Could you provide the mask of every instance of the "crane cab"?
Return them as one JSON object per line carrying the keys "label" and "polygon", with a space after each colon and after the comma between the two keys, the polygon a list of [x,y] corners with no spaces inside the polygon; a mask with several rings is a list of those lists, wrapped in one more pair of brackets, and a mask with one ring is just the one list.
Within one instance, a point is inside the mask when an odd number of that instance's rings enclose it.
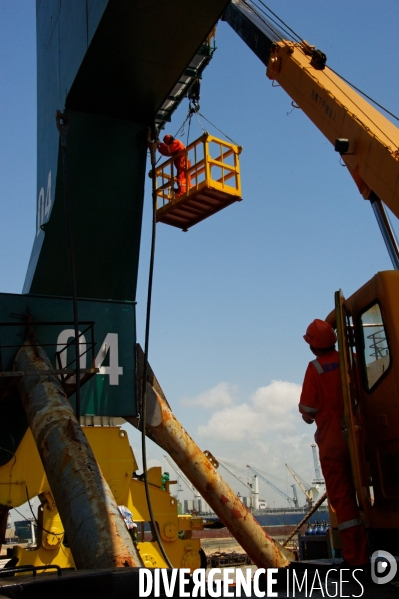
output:
{"label": "crane cab", "polygon": [[345,409],[344,419],[358,500],[368,532],[371,551],[383,549],[396,555],[399,529],[399,315],[398,307],[399,287],[399,271],[385,271],[378,274],[346,300],[340,291],[336,293],[336,309],[327,320],[336,321],[340,356]]}
{"label": "crane cab", "polygon": [[[233,203],[241,200],[241,186],[239,162],[240,146],[221,140],[205,133],[179,153],[158,166],[156,170],[157,208],[156,213],[156,221],[180,228],[184,231]],[[176,189],[179,187],[175,160],[185,155],[185,192],[178,196]]]}

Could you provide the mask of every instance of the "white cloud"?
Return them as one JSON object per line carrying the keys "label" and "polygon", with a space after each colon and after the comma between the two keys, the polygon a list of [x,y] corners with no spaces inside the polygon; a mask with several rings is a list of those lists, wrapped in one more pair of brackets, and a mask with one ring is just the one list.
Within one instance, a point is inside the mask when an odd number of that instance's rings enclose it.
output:
{"label": "white cloud", "polygon": [[200,437],[217,439],[225,441],[237,441],[245,439],[252,440],[257,439],[269,431],[294,432],[296,425],[295,421],[298,417],[297,406],[299,401],[301,386],[294,383],[283,381],[273,381],[267,386],[258,388],[252,396],[250,402],[233,406],[227,405],[224,409],[215,411],[211,416],[207,424],[199,426],[197,432]]}
{"label": "white cloud", "polygon": [[[316,425],[307,425],[302,421],[297,407],[301,389],[300,385],[284,381],[273,381],[268,385],[261,387],[239,399],[238,390],[233,386],[223,382],[191,399],[186,398],[184,404],[194,408],[185,410],[183,420],[177,408],[176,415],[202,450],[209,449],[218,460],[229,462],[240,469],[245,479],[248,474],[246,468],[247,463],[263,472],[267,479],[291,497],[293,479],[285,466],[286,462],[309,483],[314,476],[311,446]],[[261,495],[270,505],[281,506],[288,505],[286,500],[260,479],[259,486]],[[150,466],[162,464],[164,469],[170,472],[170,467],[165,465],[162,456],[164,450],[148,440],[148,460]],[[219,472],[233,489],[243,495],[249,495],[248,490],[232,476],[220,466]],[[134,446],[138,445],[138,431],[129,425],[126,425]],[[184,491],[179,495],[180,499],[193,497],[183,484]],[[141,449],[137,447],[136,456],[141,472]],[[298,497],[302,505],[305,500],[304,495],[297,486]],[[176,494],[177,488],[172,486],[172,492]]]}
{"label": "white cloud", "polygon": [[191,406],[201,406],[207,409],[225,407],[233,405],[235,402],[235,395],[237,391],[236,387],[225,382],[220,382],[218,385],[200,394],[194,398],[183,398],[181,401],[182,405]]}

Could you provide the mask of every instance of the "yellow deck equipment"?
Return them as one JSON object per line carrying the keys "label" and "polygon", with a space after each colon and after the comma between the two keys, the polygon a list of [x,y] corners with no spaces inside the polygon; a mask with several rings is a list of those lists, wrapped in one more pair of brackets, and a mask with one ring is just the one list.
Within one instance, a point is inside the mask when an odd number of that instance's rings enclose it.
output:
{"label": "yellow deck equipment", "polygon": [[[239,163],[239,158],[242,148],[234,144],[219,139],[205,133],[177,155],[170,158],[156,169],[157,204],[156,221],[182,228],[184,232],[194,225],[233,203],[241,200],[241,185]],[[176,178],[176,168],[173,161],[183,154],[186,158],[186,179],[189,184],[185,193],[177,197],[175,192]]]}

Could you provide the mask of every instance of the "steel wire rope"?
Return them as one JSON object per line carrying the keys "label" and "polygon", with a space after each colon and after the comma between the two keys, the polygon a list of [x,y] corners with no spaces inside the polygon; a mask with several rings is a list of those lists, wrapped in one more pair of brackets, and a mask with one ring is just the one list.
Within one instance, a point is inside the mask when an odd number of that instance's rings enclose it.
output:
{"label": "steel wire rope", "polygon": [[[282,41],[286,41],[281,35],[281,33],[272,26],[272,23],[278,27],[282,33],[286,34],[290,41],[294,41],[291,34],[285,30],[285,25],[283,21],[280,22],[284,25],[280,24],[268,14],[260,7],[253,2],[250,5],[246,0],[242,0],[247,6],[249,8],[261,19],[264,24],[268,26],[271,31]],[[259,11],[269,20],[265,21],[265,20],[258,11]],[[303,40],[298,36],[297,36],[300,42]],[[288,30],[291,29],[287,26]]]}
{"label": "steel wire rope", "polygon": [[245,467],[238,466],[231,463],[225,460],[218,459],[220,460],[218,460],[222,465],[226,465],[236,470],[246,474],[248,469]]}
{"label": "steel wire rope", "polygon": [[[374,104],[380,108],[385,112],[395,119],[399,121],[399,117],[397,116],[374,99],[352,83],[328,65],[325,66],[330,70],[363,96],[369,100]],[[302,38],[291,28],[283,21],[266,5],[260,0],[256,0],[258,2],[264,6],[268,10],[290,31],[296,36],[299,42],[303,42],[303,38]],[[249,0],[249,2],[246,0],[241,0],[256,13],[255,8],[259,10],[268,18],[270,18],[265,11],[255,4],[255,0]],[[278,33],[271,28],[273,32],[277,34]],[[262,16],[258,15],[260,18]],[[265,21],[262,19],[263,23]],[[276,24],[274,20],[272,21]]]}
{"label": "steel wire rope", "polygon": [[271,31],[283,42],[285,41],[279,32],[274,29],[269,22],[265,21],[265,19],[256,11],[254,7],[245,0],[242,0],[243,4],[245,4],[254,14],[258,16],[261,21],[267,26],[268,26]]}
{"label": "steel wire rope", "polygon": [[183,136],[185,131],[185,126],[188,120],[192,121],[191,120],[190,118],[192,114],[191,109],[191,107],[190,107],[186,117],[181,126],[173,137],[176,138],[180,133],[181,131],[181,136]]}
{"label": "steel wire rope", "polygon": [[[261,474],[266,477],[273,478],[279,481],[288,485],[288,481],[286,476],[286,479],[283,479],[273,474],[268,473],[259,468],[256,468],[257,471]],[[286,469],[286,471],[288,475],[288,471]]]}
{"label": "steel wire rope", "polygon": [[188,124],[188,128],[187,135],[186,148],[189,144],[189,139],[191,124],[192,117],[192,113],[191,112],[189,117]]}
{"label": "steel wire rope", "polygon": [[205,134],[209,133],[207,131],[203,126],[198,115],[198,110],[197,112],[196,110],[195,115],[200,126],[204,134]]}
{"label": "steel wire rope", "polygon": [[[253,5],[248,4],[246,0],[242,0],[243,3],[247,5],[247,7],[253,11],[263,23],[267,25],[272,32],[279,38],[280,38],[281,42],[287,45],[287,40],[281,37],[280,33],[274,29],[271,25],[269,21],[265,21],[265,19],[256,11],[254,6],[259,10],[269,19],[271,18],[261,9],[256,5],[252,6]],[[305,52],[303,39],[302,39],[296,34],[295,34],[299,41],[296,42],[292,39],[288,40],[298,45],[297,46],[298,50],[308,57],[308,52]],[[282,32],[287,33],[286,30]],[[290,34],[287,35],[290,37]],[[292,111],[291,112],[286,114],[290,114]]]}
{"label": "steel wire rope", "polygon": [[[375,100],[352,83],[337,72],[328,65],[326,67],[339,77],[346,83],[359,93],[392,117],[399,121],[399,117],[397,116]],[[342,89],[337,86],[344,95],[355,104],[355,105],[377,128],[396,148],[397,144],[384,133],[364,111],[352,100],[345,93]],[[297,37],[300,42],[304,41],[300,36],[283,21],[261,0],[256,0],[259,2],[268,10],[290,31]],[[270,20],[270,16],[252,1],[252,5],[246,1],[248,0],[242,0],[248,7],[253,10],[265,24],[267,24],[257,12],[255,8],[259,9]],[[269,25],[272,31],[277,35],[279,34]],[[305,55],[304,49],[299,46],[299,48]],[[331,78],[327,76],[334,84]],[[276,25],[277,23],[273,20]],[[280,35],[278,36],[282,39]]]}
{"label": "steel wire rope", "polygon": [[[335,82],[332,79],[327,73],[325,73],[326,77],[332,82],[349,101],[353,103],[360,112],[373,124],[380,133],[384,136],[392,143],[394,147],[398,148],[398,144],[393,141],[373,120],[361,107],[357,105],[356,101],[350,98],[346,92]],[[343,78],[334,71],[334,73],[338,75],[342,80]],[[348,82],[349,86],[351,84]]]}
{"label": "steel wire rope", "polygon": [[[303,38],[300,36],[287,24],[275,13],[261,0],[256,0],[265,7],[272,15],[276,17],[279,22],[287,29],[301,42],[303,41]],[[268,14],[263,11],[262,11],[265,15],[266,17],[267,15]]]}
{"label": "steel wire rope", "polygon": [[154,516],[150,494],[148,479],[147,464],[146,441],[146,424],[147,420],[146,416],[147,394],[147,366],[149,346],[149,338],[153,276],[155,252],[156,230],[156,206],[157,200],[155,170],[156,168],[156,152],[157,142],[153,140],[150,150],[151,155],[152,177],[152,218],[151,241],[151,248],[149,270],[146,315],[145,339],[143,372],[142,387],[142,407],[140,421],[142,432],[141,440],[143,469],[143,477],[147,504],[153,533],[155,535],[159,548],[169,568],[173,568],[164,548]]}
{"label": "steel wire rope", "polygon": [[201,113],[199,112],[198,111],[198,115],[202,117],[205,120],[213,127],[218,131],[225,137],[234,144],[240,147],[240,145],[231,138],[215,125]]}
{"label": "steel wire rope", "polygon": [[[291,473],[289,470],[295,481],[295,479],[292,473],[293,472],[295,475],[299,480],[307,489],[308,491],[311,487],[311,484],[310,484],[300,475],[291,468],[292,471]],[[286,469],[288,470],[288,468]],[[287,467],[287,464],[286,465]]]}
{"label": "steel wire rope", "polygon": [[80,391],[80,340],[78,314],[77,294],[76,275],[71,222],[69,197],[67,185],[67,165],[66,161],[67,141],[67,134],[69,122],[69,118],[67,114],[63,114],[57,110],[56,115],[56,123],[60,138],[63,169],[63,180],[64,206],[67,240],[67,244],[69,257],[72,292],[73,315],[75,339],[76,378],[75,400],[75,414],[78,422],[80,425],[81,398]]}
{"label": "steel wire rope", "polygon": [[387,109],[360,89],[329,66],[327,65],[328,68],[345,82],[362,95],[395,119],[399,121],[399,117],[394,114]]}

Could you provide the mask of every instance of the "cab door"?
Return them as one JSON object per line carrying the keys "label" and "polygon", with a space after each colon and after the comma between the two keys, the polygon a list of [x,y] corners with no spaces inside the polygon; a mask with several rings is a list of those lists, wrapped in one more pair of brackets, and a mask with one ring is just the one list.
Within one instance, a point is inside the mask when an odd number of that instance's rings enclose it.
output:
{"label": "cab door", "polygon": [[362,403],[361,399],[360,376],[357,356],[355,352],[355,330],[350,313],[341,290],[335,293],[335,308],[341,378],[344,402],[344,413],[342,425],[344,435],[348,443],[350,454],[353,475],[359,506],[364,513],[366,526],[368,522],[368,508],[373,504],[370,492],[371,480],[367,457],[367,437]]}
{"label": "cab door", "polygon": [[345,407],[345,426],[351,457],[354,479],[360,505],[365,515],[365,522],[368,527],[370,546],[371,550],[382,549],[397,555],[397,539],[399,532],[399,309],[399,271],[385,271],[377,274],[345,301],[341,291],[336,294],[336,317]]}

